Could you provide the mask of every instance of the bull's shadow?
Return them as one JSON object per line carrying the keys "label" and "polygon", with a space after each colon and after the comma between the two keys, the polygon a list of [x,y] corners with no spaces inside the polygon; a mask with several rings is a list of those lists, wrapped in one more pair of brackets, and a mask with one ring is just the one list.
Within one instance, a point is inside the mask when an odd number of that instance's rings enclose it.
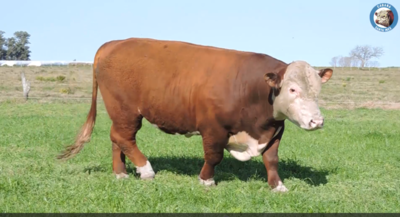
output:
{"label": "bull's shadow", "polygon": [[[252,160],[244,162],[241,162],[233,158],[227,158],[225,157],[221,163],[216,168],[215,179],[217,182],[222,181],[228,181],[237,178],[243,181],[251,179],[267,181],[267,174],[263,163],[258,161]],[[283,182],[286,178],[297,178],[306,182],[307,184],[316,186],[327,183],[326,175],[336,172],[334,170],[318,169],[301,165],[295,161],[290,159],[288,160],[281,160],[279,163],[279,174]],[[185,175],[198,175],[204,163],[204,159],[193,157],[176,157],[172,156],[170,157],[153,157],[149,159],[156,173],[163,170]],[[133,173],[132,169],[128,169],[128,173]]]}

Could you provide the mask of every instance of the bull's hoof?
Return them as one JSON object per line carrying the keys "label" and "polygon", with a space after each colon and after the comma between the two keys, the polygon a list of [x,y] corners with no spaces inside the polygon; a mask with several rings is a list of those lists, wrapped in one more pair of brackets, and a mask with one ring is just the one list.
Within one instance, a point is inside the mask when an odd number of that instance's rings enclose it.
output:
{"label": "bull's hoof", "polygon": [[212,178],[205,180],[201,179],[200,176],[198,178],[201,185],[208,186],[213,186],[217,185],[215,184],[215,180]]}
{"label": "bull's hoof", "polygon": [[143,180],[153,180],[155,176],[155,173],[149,161],[147,161],[145,165],[141,167],[136,167],[136,173],[139,174],[140,174],[140,178]]}
{"label": "bull's hoof", "polygon": [[150,181],[154,179],[155,177],[155,173],[142,173],[141,175],[140,173],[140,178],[143,180],[148,180]]}
{"label": "bull's hoof", "polygon": [[280,180],[278,186],[276,186],[273,190],[272,188],[272,192],[280,192],[282,193],[290,191],[285,187],[281,181]]}
{"label": "bull's hoof", "polygon": [[115,174],[117,179],[124,179],[129,178],[129,175],[124,173],[118,173],[120,174]]}

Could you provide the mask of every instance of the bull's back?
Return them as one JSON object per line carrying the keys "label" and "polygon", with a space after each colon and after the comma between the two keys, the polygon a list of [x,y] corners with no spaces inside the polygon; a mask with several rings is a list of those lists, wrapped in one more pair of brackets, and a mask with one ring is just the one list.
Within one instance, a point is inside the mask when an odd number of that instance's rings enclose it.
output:
{"label": "bull's back", "polygon": [[100,87],[110,92],[110,96],[117,99],[132,111],[138,112],[151,122],[167,132],[174,133],[184,133],[197,130],[200,121],[211,117],[214,112],[231,103],[230,95],[233,91],[235,79],[241,64],[250,53],[191,44],[182,42],[152,40],[154,39],[129,39],[113,42],[104,49],[99,60],[98,81]]}

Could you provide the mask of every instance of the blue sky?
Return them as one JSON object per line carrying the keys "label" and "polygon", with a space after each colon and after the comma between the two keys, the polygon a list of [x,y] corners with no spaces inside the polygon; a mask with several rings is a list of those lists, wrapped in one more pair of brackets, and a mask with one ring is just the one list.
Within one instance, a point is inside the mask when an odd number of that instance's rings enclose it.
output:
{"label": "blue sky", "polygon": [[[16,31],[26,31],[31,34],[31,59],[44,61],[59,60],[67,60],[92,61],[96,51],[102,44],[110,40],[137,37],[184,41],[200,44],[226,48],[264,53],[284,61],[304,60],[315,66],[327,66],[333,56],[346,55],[357,45],[383,46],[385,53],[379,60],[380,66],[400,66],[400,22],[392,31],[383,33],[375,30],[370,24],[369,15],[372,8],[383,1],[369,0],[325,1],[318,0],[312,1],[303,0],[283,1],[259,0],[221,0],[217,1],[205,0],[198,1],[190,0],[145,0],[140,1],[134,0],[78,0],[58,1],[50,0],[19,0],[18,5],[13,1],[2,1],[1,6],[2,21],[0,27],[8,38]],[[386,1],[400,11],[400,1]]]}

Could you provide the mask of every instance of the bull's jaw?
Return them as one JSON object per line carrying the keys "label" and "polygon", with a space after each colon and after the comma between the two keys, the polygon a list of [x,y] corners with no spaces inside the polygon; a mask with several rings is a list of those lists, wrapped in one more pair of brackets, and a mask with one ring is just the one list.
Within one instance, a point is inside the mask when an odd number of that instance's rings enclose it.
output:
{"label": "bull's jaw", "polygon": [[312,124],[308,125],[300,124],[296,121],[292,120],[288,118],[288,120],[297,126],[304,130],[309,131],[313,131],[318,130],[323,128],[323,123],[322,125],[316,124]]}
{"label": "bull's jaw", "polygon": [[[300,99],[296,99],[292,104],[286,106],[288,108],[283,110],[287,112],[283,112],[279,109],[282,108],[284,104],[280,103],[279,106],[275,104],[274,105],[273,119],[277,120],[288,120],[297,126],[307,131],[312,131],[322,129],[324,124],[324,118],[320,115],[320,111],[317,104],[308,106],[304,106],[304,101]],[[314,107],[313,113],[308,110],[301,107],[311,108]],[[315,115],[310,115],[313,114]]]}
{"label": "bull's jaw", "polygon": [[[277,120],[288,120],[300,128],[305,130],[308,131],[313,131],[318,130],[323,128],[323,120],[321,124],[320,121],[314,121],[314,123],[309,123],[309,125],[303,124],[301,124],[297,121],[286,116],[281,113],[278,113],[277,111],[276,116],[274,114],[274,119]],[[320,120],[324,118],[315,118],[315,120]]]}

